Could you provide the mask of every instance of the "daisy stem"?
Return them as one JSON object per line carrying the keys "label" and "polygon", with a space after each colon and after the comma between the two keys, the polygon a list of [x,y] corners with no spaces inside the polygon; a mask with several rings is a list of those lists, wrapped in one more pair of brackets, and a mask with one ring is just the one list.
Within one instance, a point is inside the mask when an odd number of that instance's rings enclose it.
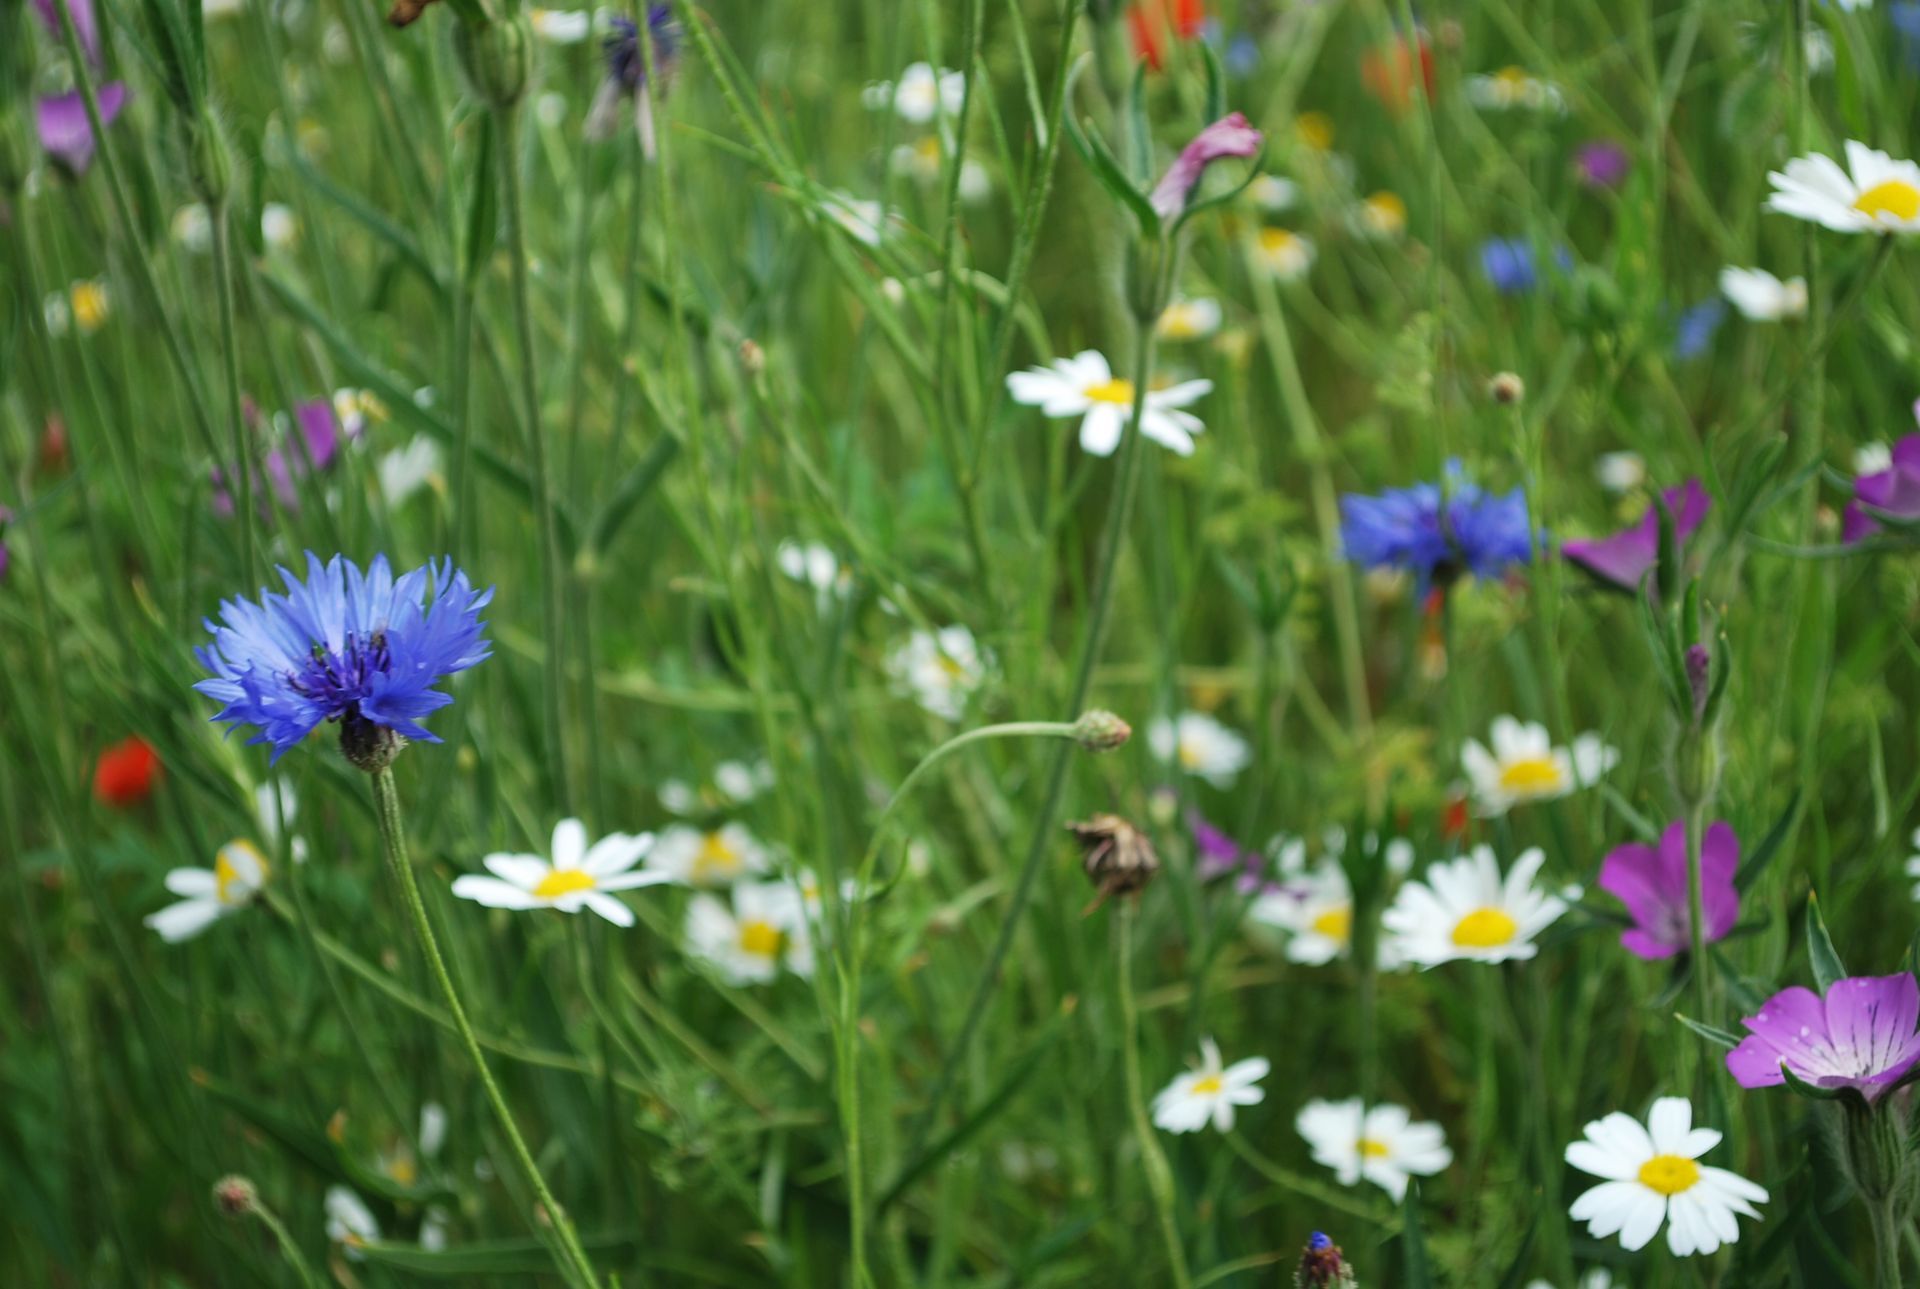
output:
{"label": "daisy stem", "polygon": [[373,791],[383,850],[403,894],[408,913],[430,970],[442,994],[451,1018],[520,1168],[543,1210],[533,1221],[536,1232],[548,1227],[557,1238],[556,1262],[569,1279],[585,1286],[598,1286],[595,1271],[570,1220],[552,1194],[515,1123],[512,1112],[491,1073],[434,934],[409,861],[398,795],[389,767],[373,772]]}
{"label": "daisy stem", "polygon": [[1138,1053],[1138,1018],[1131,971],[1133,927],[1137,912],[1137,900],[1124,900],[1118,909],[1115,935],[1116,965],[1123,1029],[1122,1038],[1128,1107],[1141,1156],[1142,1164],[1170,1261],[1170,1281],[1183,1289],[1191,1283],[1175,1217],[1175,1193],[1170,1167],[1147,1114]]}
{"label": "daisy stem", "polygon": [[562,578],[554,519],[547,442],[541,422],[529,283],[522,181],[519,166],[522,112],[519,104],[498,108],[495,131],[508,228],[513,304],[519,352],[520,389],[532,462],[532,484],[539,539],[544,597],[544,661],[546,730],[555,800],[562,815],[570,812],[570,783],[563,729]]}
{"label": "daisy stem", "polygon": [[246,427],[240,391],[238,344],[235,334],[232,247],[229,204],[225,200],[210,204],[214,271],[218,286],[219,320],[231,445],[238,480],[228,482],[238,500],[237,526],[240,534],[241,566],[246,586],[255,585],[255,516],[253,498],[253,476],[246,441]]}

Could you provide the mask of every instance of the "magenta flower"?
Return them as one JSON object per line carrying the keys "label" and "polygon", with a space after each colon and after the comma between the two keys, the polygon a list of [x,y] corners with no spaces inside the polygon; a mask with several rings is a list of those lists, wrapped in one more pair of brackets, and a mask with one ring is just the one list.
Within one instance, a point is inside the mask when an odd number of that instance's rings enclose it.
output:
{"label": "magenta flower", "polygon": [[[1689,879],[1684,821],[1676,821],[1664,831],[1657,849],[1640,843],[1623,844],[1609,852],[1602,865],[1598,885],[1625,903],[1636,925],[1621,934],[1622,947],[1647,961],[1670,958],[1689,949]],[[1733,881],[1739,858],[1739,843],[1730,825],[1719,821],[1707,829],[1701,845],[1703,935],[1708,944],[1724,937],[1737,922],[1739,897]]]}
{"label": "magenta flower", "polygon": [[[96,145],[87,116],[83,96],[77,91],[39,98],[35,103],[36,128],[42,149],[73,174],[84,173],[91,161]],[[98,105],[103,125],[112,123],[124,104],[128,92],[124,84],[112,81],[98,90]]]}
{"label": "magenta flower", "polygon": [[1211,163],[1227,157],[1252,157],[1260,150],[1263,136],[1241,113],[1235,112],[1206,127],[1187,144],[1150,194],[1150,204],[1163,220],[1173,220],[1186,209],[1192,192]]}
{"label": "magenta flower", "polygon": [[[1881,525],[1865,508],[1870,507],[1902,520],[1920,520],[1920,434],[1903,436],[1893,447],[1891,463],[1887,469],[1859,476],[1855,481],[1853,498],[1844,511],[1842,534],[1843,543],[1852,544],[1881,531]],[[1920,404],[1916,404],[1916,414],[1920,416]]]}
{"label": "magenta flower", "polygon": [[1576,151],[1574,162],[1575,174],[1580,183],[1587,187],[1612,189],[1620,186],[1630,169],[1631,159],[1626,149],[1618,143],[1608,140],[1594,140],[1581,145]]}
{"label": "magenta flower", "polygon": [[1871,1103],[1898,1086],[1920,1060],[1920,986],[1910,972],[1880,977],[1848,977],[1833,982],[1824,999],[1799,985],[1776,992],[1756,1015],[1741,1021],[1750,1034],[1726,1055],[1727,1068],[1744,1088],[1760,1088],[1784,1084],[1783,1065],[1804,1083],[1827,1089],[1853,1089]]}
{"label": "magenta flower", "polygon": [[[99,65],[99,34],[90,0],[66,0],[66,7],[72,19],[81,46],[90,62]],[[35,5],[43,22],[56,41],[63,41],[63,31],[56,0],[35,0]]]}
{"label": "magenta flower", "polygon": [[4,505],[0,505],[0,582],[5,582],[10,566],[10,554],[5,542],[5,527],[14,520],[14,515],[13,511]]}
{"label": "magenta flower", "polygon": [[[298,512],[297,481],[311,471],[324,472],[339,454],[342,438],[331,403],[326,400],[309,400],[298,405],[294,415],[302,442],[291,441],[273,448],[267,453],[264,464],[266,479],[284,509]],[[214,488],[212,507],[217,518],[230,518],[234,512],[234,500],[227,490],[223,471],[215,466],[211,475]],[[260,501],[261,514],[270,513],[263,496]]]}
{"label": "magenta flower", "polygon": [[[1660,509],[1652,505],[1636,525],[1605,539],[1570,541],[1562,544],[1561,554],[1604,582],[1629,590],[1637,590],[1648,572],[1657,564],[1659,548]],[[1690,479],[1681,487],[1667,490],[1663,495],[1668,509],[1673,513],[1676,538],[1683,547],[1711,508],[1711,500],[1696,480]]]}

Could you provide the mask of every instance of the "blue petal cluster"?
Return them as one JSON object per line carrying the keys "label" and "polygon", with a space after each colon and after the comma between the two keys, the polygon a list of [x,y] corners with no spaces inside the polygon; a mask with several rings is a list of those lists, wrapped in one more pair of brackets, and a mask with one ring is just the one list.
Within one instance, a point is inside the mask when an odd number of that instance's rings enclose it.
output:
{"label": "blue petal cluster", "polygon": [[309,551],[306,583],[282,567],[285,595],[262,589],[258,601],[235,599],[222,602],[220,624],[205,623],[214,640],[195,654],[212,675],[193,688],[226,704],[212,720],[257,728],[251,743],[272,743],[274,761],[326,720],[341,723],[343,741],[383,730],[419,741],[440,742],[418,719],[452,702],[452,697],[432,688],[441,678],[476,665],[491,654],[479,613],[492,599],[492,589],[477,593],[451,560],[415,569],[395,579],[386,556],[377,556],[366,571],[338,555],[324,565]]}
{"label": "blue petal cluster", "polygon": [[1390,489],[1378,496],[1351,494],[1341,497],[1341,537],[1346,558],[1363,566],[1402,569],[1415,573],[1422,593],[1436,581],[1444,585],[1467,571],[1479,577],[1498,577],[1508,566],[1530,561],[1535,541],[1524,494],[1519,488],[1503,496],[1492,495],[1466,480],[1457,462],[1448,462],[1445,484],[1419,484],[1403,489]]}
{"label": "blue petal cluster", "polygon": [[[610,81],[626,92],[636,91],[645,78],[646,58],[640,47],[638,26],[632,19],[616,15],[611,21],[610,30],[604,41]],[[648,33],[653,46],[653,59],[657,70],[664,76],[678,59],[680,34],[668,4],[656,3],[647,8]]]}

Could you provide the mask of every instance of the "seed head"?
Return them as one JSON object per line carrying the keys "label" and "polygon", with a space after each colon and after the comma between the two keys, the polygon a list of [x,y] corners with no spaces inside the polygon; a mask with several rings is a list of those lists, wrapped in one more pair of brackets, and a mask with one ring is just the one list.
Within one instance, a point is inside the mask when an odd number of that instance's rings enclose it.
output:
{"label": "seed head", "polygon": [[1489,397],[1495,402],[1502,405],[1515,405],[1522,401],[1525,395],[1525,385],[1523,379],[1516,373],[1503,371],[1490,378],[1487,386]]}
{"label": "seed head", "polygon": [[1128,821],[1114,814],[1100,813],[1086,821],[1067,825],[1083,849],[1083,869],[1097,893],[1085,912],[1090,912],[1115,895],[1138,894],[1158,874],[1160,863],[1148,839]]}
{"label": "seed head", "polygon": [[258,1192],[251,1180],[236,1174],[230,1174],[218,1179],[211,1190],[216,1209],[224,1216],[235,1219],[246,1216],[255,1211],[258,1203]]}
{"label": "seed head", "polygon": [[1326,1234],[1316,1231],[1312,1235],[1303,1253],[1295,1273],[1294,1282],[1296,1289],[1356,1289],[1357,1281],[1340,1248]]}
{"label": "seed head", "polygon": [[1129,723],[1112,712],[1102,709],[1091,709],[1081,714],[1074,724],[1074,739],[1083,750],[1095,754],[1109,752],[1120,748],[1130,739],[1132,732]]}

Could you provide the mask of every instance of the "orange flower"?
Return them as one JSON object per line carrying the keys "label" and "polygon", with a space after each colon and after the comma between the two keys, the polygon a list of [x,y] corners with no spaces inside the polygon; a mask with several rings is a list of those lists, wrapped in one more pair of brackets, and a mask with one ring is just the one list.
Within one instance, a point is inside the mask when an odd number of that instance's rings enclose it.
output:
{"label": "orange flower", "polygon": [[128,809],[139,804],[148,797],[161,776],[162,768],[157,754],[147,742],[137,736],[130,736],[108,748],[101,756],[96,766],[93,786],[95,795],[102,803],[121,809]]}
{"label": "orange flower", "polygon": [[1183,40],[1197,37],[1206,19],[1205,0],[1141,0],[1128,10],[1128,19],[1136,57],[1145,59],[1150,69],[1159,71],[1163,69],[1166,56],[1168,34]]}
{"label": "orange flower", "polygon": [[1434,68],[1431,48],[1422,32],[1412,40],[1397,36],[1387,48],[1370,48],[1362,57],[1361,75],[1364,86],[1392,112],[1398,114],[1408,110],[1416,83],[1430,96],[1434,87]]}

